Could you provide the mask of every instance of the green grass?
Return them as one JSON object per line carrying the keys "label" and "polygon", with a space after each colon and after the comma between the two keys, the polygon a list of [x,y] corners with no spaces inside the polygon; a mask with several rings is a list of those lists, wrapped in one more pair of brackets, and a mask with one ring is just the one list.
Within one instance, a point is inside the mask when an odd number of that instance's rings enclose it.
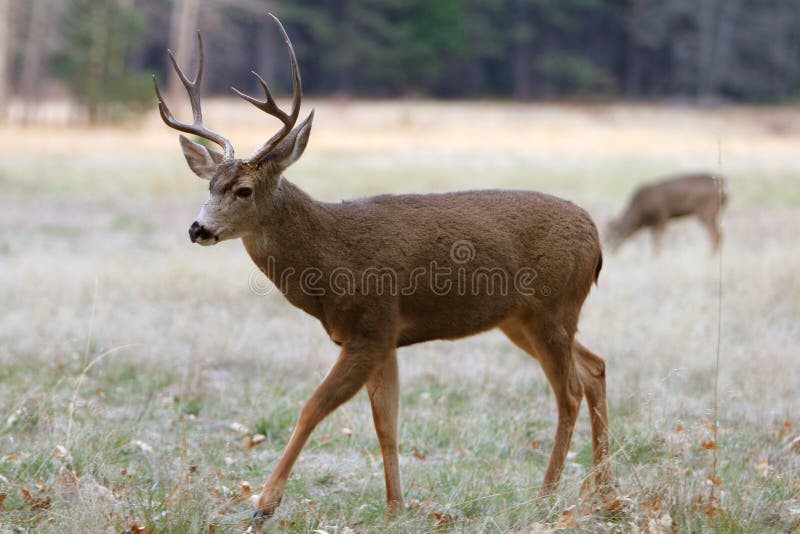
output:
{"label": "green grass", "polygon": [[[432,104],[356,104],[338,120],[332,105],[322,103],[307,156],[286,175],[317,196],[331,200],[382,192],[419,192],[484,187],[533,188],[564,195],[588,207],[600,225],[618,209],[636,182],[675,170],[717,166],[716,131],[723,130],[723,170],[731,179],[732,202],[725,216],[724,283],[719,400],[718,509],[708,514],[712,453],[701,445],[709,439],[717,317],[717,263],[698,224],[683,221],[668,229],[664,255],[654,259],[647,236],[637,236],[617,254],[607,254],[601,279],[584,306],[580,340],[606,358],[614,469],[626,504],[608,512],[580,488],[591,475],[591,439],[584,407],[558,495],[545,501],[536,497],[556,430],[554,398],[537,364],[496,332],[453,343],[430,343],[401,350],[401,470],[408,511],[387,523],[384,519],[384,475],[366,396],[363,392],[320,424],[299,459],[271,528],[281,532],[513,532],[555,529],[591,532],[778,532],[800,528],[800,451],[786,446],[800,431],[797,396],[800,380],[800,248],[800,180],[795,137],[773,138],[761,131],[762,121],[794,110],[671,110],[614,108],[612,120],[592,109],[442,106],[443,122],[432,127],[416,106],[433,113]],[[300,408],[338,353],[317,323],[275,294],[257,296],[247,288],[252,266],[239,243],[225,243],[211,249],[190,246],[185,231],[208,192],[185,168],[173,136],[152,123],[142,133],[114,131],[102,149],[90,148],[109,132],[69,134],[31,161],[30,154],[4,153],[0,161],[0,349],[0,521],[0,532],[126,532],[135,524],[159,532],[241,532],[252,509],[245,483],[256,493],[287,443]],[[23,151],[36,149],[36,131],[5,131],[19,136]],[[255,134],[242,125],[233,134],[252,140]],[[247,446],[254,433],[267,437],[260,445]]]}

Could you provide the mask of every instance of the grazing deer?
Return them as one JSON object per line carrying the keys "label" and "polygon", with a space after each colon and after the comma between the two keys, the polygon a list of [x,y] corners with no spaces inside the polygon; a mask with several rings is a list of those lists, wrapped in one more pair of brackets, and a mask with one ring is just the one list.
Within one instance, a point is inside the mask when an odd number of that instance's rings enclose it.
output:
{"label": "grazing deer", "polygon": [[655,254],[660,253],[664,231],[669,220],[694,214],[706,228],[711,239],[713,252],[718,249],[721,239],[721,230],[719,224],[719,214],[727,199],[724,179],[705,173],[696,173],[675,176],[641,186],[635,191],[624,212],[620,217],[611,221],[608,228],[608,239],[613,249],[617,249],[624,241],[640,229],[650,227],[652,232]]}
{"label": "grazing deer", "polygon": [[499,327],[515,345],[539,361],[554,391],[558,408],[557,430],[541,493],[548,494],[557,487],[583,396],[589,405],[597,486],[606,487],[614,480],[607,458],[609,448],[604,360],[574,339],[581,307],[603,264],[599,236],[591,217],[582,209],[565,200],[537,192],[489,190],[425,195],[380,196],[339,203],[319,203],[281,175],[304,153],[311,129],[313,111],[296,127],[302,95],[296,56],[282,24],[271,14],[288,48],[294,87],[291,113],[280,110],[262,77],[254,73],[266,96],[263,101],[234,90],[239,96],[283,123],[281,129],[246,159],[235,158],[232,142],[203,125],[198,87],[203,70],[203,48],[199,33],[199,67],[194,81],[190,81],[169,53],[174,67],[189,93],[194,119],[192,124],[176,121],[155,83],[159,111],[167,126],[211,140],[224,150],[220,154],[180,135],[180,143],[191,171],[210,182],[210,197],[189,229],[190,241],[210,246],[227,239],[241,239],[249,256],[293,304],[318,319],[332,340],[342,348],[337,360],[302,409],[282,457],[261,490],[253,522],[257,527],[280,503],[291,468],[316,425],[366,385],[384,464],[388,516],[404,508],[399,472],[397,430],[398,404],[397,348],[430,340],[461,338]]}

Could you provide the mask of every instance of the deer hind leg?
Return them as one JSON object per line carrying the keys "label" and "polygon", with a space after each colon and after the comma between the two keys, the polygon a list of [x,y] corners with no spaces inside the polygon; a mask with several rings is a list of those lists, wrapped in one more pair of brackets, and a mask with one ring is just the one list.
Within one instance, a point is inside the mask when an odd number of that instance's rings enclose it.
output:
{"label": "deer hind leg", "polygon": [[583,394],[583,389],[571,348],[572,340],[562,326],[547,328],[531,325],[510,325],[501,327],[505,334],[517,345],[539,361],[554,392],[558,408],[558,421],[553,447],[541,490],[542,495],[551,494],[557,487],[571,441]]}
{"label": "deer hind leg", "polygon": [[712,253],[716,252],[719,248],[720,243],[722,238],[721,231],[718,219],[718,213],[719,211],[716,207],[712,210],[700,213],[698,217],[708,232],[712,246]]}
{"label": "deer hind leg", "polygon": [[398,427],[399,384],[396,351],[392,351],[391,355],[377,368],[369,378],[366,384],[370,399],[375,427],[381,449],[383,460],[386,486],[387,518],[403,511],[404,507],[400,478],[398,455],[398,442],[397,437]]}
{"label": "deer hind leg", "polygon": [[272,515],[279,504],[291,470],[305,443],[316,426],[337,407],[354,396],[367,381],[372,373],[389,355],[393,349],[375,345],[345,343],[339,357],[329,372],[303,407],[297,423],[283,454],[273,472],[263,486],[254,518],[259,520]]}
{"label": "deer hind leg", "polygon": [[590,416],[593,446],[593,463],[595,471],[595,478],[598,489],[613,485],[614,477],[608,458],[609,450],[608,419],[606,393],[605,364],[604,360],[584,346],[576,338],[573,342],[573,352],[577,365],[579,376],[584,389]]}

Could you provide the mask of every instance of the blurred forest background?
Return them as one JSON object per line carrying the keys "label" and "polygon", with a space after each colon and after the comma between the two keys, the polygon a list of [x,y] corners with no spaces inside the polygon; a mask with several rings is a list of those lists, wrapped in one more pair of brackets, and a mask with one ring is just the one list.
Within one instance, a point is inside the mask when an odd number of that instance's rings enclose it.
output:
{"label": "blurred forest background", "polygon": [[203,88],[207,93],[228,95],[231,84],[244,90],[257,90],[249,71],[254,68],[279,89],[289,86],[286,52],[266,12],[276,12],[292,37],[301,66],[305,92],[316,96],[553,99],[673,99],[710,104],[723,101],[769,103],[784,102],[800,95],[800,2],[793,0],[302,0],[0,0],[0,104],[3,116],[18,123],[48,119],[38,102],[60,100],[79,105],[70,107],[69,120],[96,122],[120,119],[152,103],[151,74],[175,84],[164,49],[173,48],[182,66],[191,64],[195,48],[194,31],[200,28],[207,42],[208,72]]}

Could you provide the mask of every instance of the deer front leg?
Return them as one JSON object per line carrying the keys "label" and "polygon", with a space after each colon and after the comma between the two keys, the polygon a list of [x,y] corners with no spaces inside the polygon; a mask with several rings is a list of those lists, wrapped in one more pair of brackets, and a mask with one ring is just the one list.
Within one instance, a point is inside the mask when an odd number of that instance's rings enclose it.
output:
{"label": "deer front leg", "polygon": [[296,426],[281,458],[271,475],[263,486],[256,510],[253,516],[253,523],[257,526],[263,519],[272,515],[280,502],[292,467],[311,433],[320,422],[337,407],[354,396],[367,381],[371,374],[386,358],[392,350],[368,343],[345,343],[337,360],[334,365],[302,409]]}
{"label": "deer front leg", "polygon": [[652,227],[652,238],[653,240],[654,254],[659,257],[662,249],[663,238],[666,227],[666,220],[661,220]]}
{"label": "deer front leg", "polygon": [[384,467],[386,490],[386,512],[387,518],[402,512],[404,508],[399,469],[397,436],[398,425],[399,385],[396,351],[392,351],[391,355],[371,375],[366,384],[371,404],[375,428],[381,449]]}

